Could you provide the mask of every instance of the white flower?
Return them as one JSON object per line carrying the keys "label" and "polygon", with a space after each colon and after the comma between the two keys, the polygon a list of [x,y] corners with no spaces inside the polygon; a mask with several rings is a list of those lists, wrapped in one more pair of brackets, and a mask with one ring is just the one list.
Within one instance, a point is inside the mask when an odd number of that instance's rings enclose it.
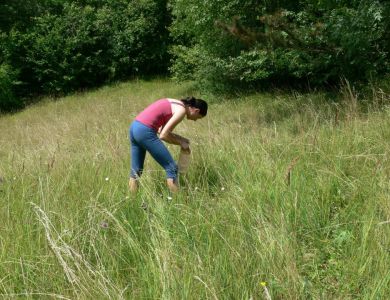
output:
{"label": "white flower", "polygon": [[107,177],[106,176],[105,181],[108,181],[109,179],[109,177]]}
{"label": "white flower", "polygon": [[172,200],[173,198],[170,196],[167,197],[168,200]]}
{"label": "white flower", "polygon": [[103,221],[100,223],[100,227],[104,229],[106,229],[110,226],[109,225],[107,221]]}
{"label": "white flower", "polygon": [[223,187],[222,186],[221,191],[224,191],[226,189]]}

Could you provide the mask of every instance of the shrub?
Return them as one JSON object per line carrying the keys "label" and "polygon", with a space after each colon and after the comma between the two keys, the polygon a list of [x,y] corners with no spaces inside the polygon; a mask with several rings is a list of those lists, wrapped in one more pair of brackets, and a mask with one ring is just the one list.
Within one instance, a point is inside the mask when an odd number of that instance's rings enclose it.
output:
{"label": "shrub", "polygon": [[163,72],[167,67],[167,43],[168,33],[165,25],[167,21],[166,10],[166,1],[138,0],[133,1],[122,0],[118,1],[75,1],[71,3],[64,2],[62,11],[49,12],[34,18],[33,26],[24,32],[14,28],[8,33],[5,61],[16,69],[20,70],[20,79],[24,84],[23,95],[48,94],[61,94],[80,89],[98,86],[113,80],[122,79],[133,75]]}
{"label": "shrub", "polygon": [[0,112],[8,112],[18,108],[22,107],[22,101],[16,97],[14,90],[16,82],[16,72],[12,71],[11,67],[5,64],[1,64],[0,67]]}
{"label": "shrub", "polygon": [[[176,78],[187,78],[189,74],[204,87],[214,89],[243,85],[244,88],[256,83],[305,82],[320,85],[338,82],[341,76],[353,81],[366,81],[389,72],[389,44],[388,40],[389,24],[388,20],[390,4],[373,0],[361,1],[300,1],[296,2],[280,1],[275,2],[267,1],[260,4],[256,1],[231,1],[227,2],[211,1],[175,0],[172,11],[174,20],[170,30],[176,44],[171,51],[175,59],[171,70]],[[189,65],[191,73],[186,72],[184,65]]]}

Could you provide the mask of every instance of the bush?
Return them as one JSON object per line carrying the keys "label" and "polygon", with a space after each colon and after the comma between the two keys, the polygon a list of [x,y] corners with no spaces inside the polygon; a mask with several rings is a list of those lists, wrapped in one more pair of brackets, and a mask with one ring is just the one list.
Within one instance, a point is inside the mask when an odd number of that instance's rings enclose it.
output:
{"label": "bush", "polygon": [[[231,1],[227,2],[211,1],[175,0],[173,6],[173,23],[170,30],[176,44],[171,50],[174,60],[171,70],[176,78],[181,79],[191,77],[204,87],[210,89],[223,89],[239,86],[247,87],[257,83],[308,82],[314,85],[321,85],[338,82],[341,76],[347,78],[351,81],[366,81],[389,72],[389,18],[390,3],[370,0],[364,1],[313,1],[309,0],[296,2],[280,1],[275,2],[267,1],[260,5],[257,1]],[[185,65],[191,66],[186,70]]]}
{"label": "bush", "polygon": [[1,63],[0,68],[0,113],[5,112],[9,112],[15,109],[23,107],[22,101],[15,96],[14,90],[16,82],[16,72],[11,70],[10,66]]}
{"label": "bush", "polygon": [[161,73],[167,69],[167,45],[168,33],[166,27],[167,18],[166,13],[166,1],[139,0],[133,1],[122,0],[118,1],[75,1],[71,3],[64,2],[63,9],[41,15],[34,18],[33,26],[24,32],[14,28],[9,32],[6,43],[5,56],[5,61],[16,69],[20,70],[20,80],[24,83],[23,95],[50,94],[54,95],[67,93],[75,90],[99,86],[110,81],[121,79],[131,76],[154,73]]}

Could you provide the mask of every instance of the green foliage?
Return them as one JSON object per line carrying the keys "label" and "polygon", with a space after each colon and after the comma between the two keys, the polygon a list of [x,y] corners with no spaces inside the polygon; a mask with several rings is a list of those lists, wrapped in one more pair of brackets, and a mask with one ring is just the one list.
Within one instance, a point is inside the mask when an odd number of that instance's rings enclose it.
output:
{"label": "green foliage", "polygon": [[330,53],[332,56],[332,62],[330,63],[331,69],[335,74],[330,75],[342,74],[351,79],[370,78],[389,70],[389,58],[386,47],[383,42],[387,20],[384,19],[384,6],[376,1],[369,1],[371,2],[360,5],[357,9],[345,8],[336,9],[327,14],[329,18],[329,23],[325,25],[324,34],[330,44],[335,45],[338,49]]}
{"label": "green foliage", "polygon": [[229,74],[229,69],[234,68],[230,60],[235,59],[246,46],[229,35],[224,33],[216,24],[217,21],[222,22],[228,22],[236,15],[243,15],[241,21],[249,25],[254,23],[257,14],[261,13],[261,7],[255,4],[258,1],[238,1],[240,0],[226,2],[206,1],[178,0],[172,2],[172,8],[173,22],[170,29],[174,40],[180,47],[172,47],[171,52],[174,57],[173,64],[171,70],[176,78],[180,80],[189,78],[197,80],[203,86],[207,88],[224,89],[233,83],[229,81],[230,77],[240,78],[241,74]]}
{"label": "green foliage", "polygon": [[51,93],[68,92],[79,87],[93,86],[101,84],[108,76],[109,69],[107,67],[105,62],[108,58],[107,51],[107,37],[104,33],[104,27],[97,27],[98,21],[95,9],[88,7],[81,8],[74,5],[66,5],[64,8],[64,14],[60,16],[52,15],[47,15],[37,18],[35,28],[29,35],[31,45],[26,51],[26,55],[24,59],[27,64],[26,68],[35,80],[44,93]]}
{"label": "green foliage", "polygon": [[26,59],[44,92],[67,92],[76,88],[96,86],[113,79],[123,78],[128,75],[153,71],[157,72],[162,70],[165,49],[159,36],[161,15],[160,8],[154,1],[147,0],[131,1],[123,1],[111,7],[107,6],[96,8],[89,6],[81,7],[74,5],[65,5],[62,16],[46,15],[37,19],[32,46],[28,51]]}
{"label": "green foliage", "polygon": [[166,25],[169,20],[166,11],[166,1],[140,0],[132,1],[122,0],[120,1],[65,1],[59,10],[48,11],[34,17],[31,26],[22,31],[19,26],[14,26],[8,31],[4,39],[3,54],[3,61],[19,72],[19,79],[23,84],[19,92],[21,96],[33,96],[39,94],[50,94],[54,95],[67,93],[75,90],[98,86],[111,81],[123,79],[135,75],[162,73],[166,71],[169,60],[167,52],[168,36]]}
{"label": "green foliage", "polygon": [[17,74],[9,66],[4,64],[0,64],[0,112],[5,112],[10,111],[17,108],[20,108],[22,105],[21,101],[17,98],[15,94],[16,76]]}
{"label": "green foliage", "polygon": [[[248,86],[254,83],[279,83],[285,81],[303,81],[319,85],[338,82],[341,76],[353,81],[365,81],[381,76],[389,71],[389,26],[389,3],[376,1],[301,1],[292,3],[283,1],[265,1],[260,4],[256,1],[231,1],[227,3],[219,1],[208,1],[176,0],[173,5],[173,12],[174,21],[171,27],[171,32],[178,46],[172,47],[172,53],[175,59],[171,69],[177,79],[189,77],[182,66],[191,65],[192,77],[204,87],[215,89],[237,86]],[[190,54],[183,53],[184,46]]]}
{"label": "green foliage", "polygon": [[0,31],[6,32],[10,31],[14,27],[20,30],[25,31],[29,27],[33,25],[33,21],[34,17],[44,14],[48,12],[60,12],[62,4],[65,0],[27,0],[29,1],[21,0],[2,0],[0,4]]}
{"label": "green foliage", "polygon": [[260,85],[275,85],[294,83],[316,85],[327,85],[339,82],[341,76],[353,82],[379,80],[390,71],[390,3],[386,1],[370,0],[358,1],[306,0],[294,1],[280,0],[276,1],[238,0],[227,1],[163,0],[42,0],[20,1],[3,0],[0,4],[0,63],[7,65],[20,84],[14,94],[28,104],[29,98],[43,94],[58,95],[140,75],[161,74],[170,70],[177,80],[194,80],[205,89],[223,91],[239,88],[245,89]]}

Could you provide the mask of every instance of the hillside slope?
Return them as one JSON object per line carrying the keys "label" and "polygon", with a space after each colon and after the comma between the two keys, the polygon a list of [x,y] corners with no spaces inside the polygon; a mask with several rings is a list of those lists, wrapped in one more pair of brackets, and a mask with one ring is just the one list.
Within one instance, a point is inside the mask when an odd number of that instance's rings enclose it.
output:
{"label": "hillside slope", "polygon": [[[35,298],[198,299],[263,299],[265,287],[273,299],[385,299],[390,293],[390,195],[389,190],[390,110],[387,106],[363,108],[352,95],[341,96],[337,103],[332,103],[322,94],[259,94],[233,99],[208,98],[210,105],[208,117],[197,122],[186,121],[178,126],[177,131],[192,140],[193,160],[188,174],[180,178],[181,192],[172,199],[164,186],[164,172],[148,156],[139,194],[134,199],[128,192],[129,153],[128,126],[133,118],[145,105],[161,97],[184,97],[191,93],[200,96],[189,84],[179,85],[163,80],[129,82],[65,98],[55,102],[45,101],[14,115],[0,117],[0,220],[0,295],[4,297],[30,296]],[[178,157],[178,147],[170,146],[173,154]]]}

